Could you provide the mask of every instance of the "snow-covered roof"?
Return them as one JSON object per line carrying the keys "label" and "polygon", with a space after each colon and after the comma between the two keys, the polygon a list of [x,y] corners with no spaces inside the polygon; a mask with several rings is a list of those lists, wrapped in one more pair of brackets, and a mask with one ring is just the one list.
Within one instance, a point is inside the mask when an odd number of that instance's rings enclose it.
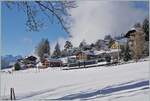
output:
{"label": "snow-covered roof", "polygon": [[94,51],[95,56],[96,55],[99,55],[107,52],[103,50],[99,50],[101,51]]}
{"label": "snow-covered roof", "polygon": [[73,59],[77,57],[75,55],[71,55],[73,56],[69,56],[60,58],[58,59],[60,60],[64,63],[67,63],[68,61],[68,59],[72,59],[73,57]]}
{"label": "snow-covered roof", "polygon": [[36,57],[31,55],[31,56],[26,57],[25,59],[31,60],[32,61],[36,61],[38,59]]}
{"label": "snow-covered roof", "polygon": [[97,55],[99,55],[106,52],[107,51],[102,50],[98,51],[94,50],[96,51],[91,51],[87,50],[89,51],[80,51],[87,55],[94,55],[92,56]]}
{"label": "snow-covered roof", "polygon": [[59,62],[61,62],[61,60],[59,59],[48,58],[48,61]]}
{"label": "snow-covered roof", "polygon": [[119,52],[122,50],[120,49],[111,49],[108,51],[106,51],[106,53],[110,53]]}
{"label": "snow-covered roof", "polygon": [[84,54],[89,55],[95,55],[93,51],[82,51]]}
{"label": "snow-covered roof", "polygon": [[62,57],[64,58],[59,58],[63,63],[67,63],[68,62],[68,58],[66,57]]}
{"label": "snow-covered roof", "polygon": [[69,58],[76,58],[76,56],[74,55],[70,56],[67,57]]}
{"label": "snow-covered roof", "polygon": [[42,66],[42,63],[40,61],[37,65],[36,63],[36,66]]}
{"label": "snow-covered roof", "polygon": [[136,32],[136,28],[132,27],[134,28],[129,29],[131,30],[135,30]]}
{"label": "snow-covered roof", "polygon": [[59,58],[59,59],[63,59],[72,58],[76,58],[76,55],[71,55],[73,56],[68,56]]}
{"label": "snow-covered roof", "polygon": [[125,35],[125,37],[129,37],[131,33],[133,33],[137,31],[135,28],[131,28]]}
{"label": "snow-covered roof", "polygon": [[80,51],[87,55],[96,56],[96,55],[100,55],[104,53],[109,53],[120,52],[122,50],[120,49],[111,49],[107,50],[103,50],[97,51],[98,50],[92,51]]}

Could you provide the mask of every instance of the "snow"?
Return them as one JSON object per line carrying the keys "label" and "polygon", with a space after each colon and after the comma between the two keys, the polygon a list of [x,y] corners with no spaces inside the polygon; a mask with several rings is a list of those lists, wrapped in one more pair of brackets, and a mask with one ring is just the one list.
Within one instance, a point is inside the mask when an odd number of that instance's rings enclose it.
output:
{"label": "snow", "polygon": [[107,52],[103,50],[99,50],[101,51],[94,51],[95,56],[96,55],[99,55]]}
{"label": "snow", "polygon": [[27,101],[34,100],[59,100],[57,101],[64,100],[70,100],[79,101],[84,100],[91,101],[139,101],[143,100],[145,101],[149,101],[149,62],[147,61],[141,61],[141,62],[125,64],[120,65],[116,66],[103,66],[88,68],[79,69],[67,70],[62,70],[63,67],[50,68],[42,69],[36,69],[36,68],[18,71],[15,71],[11,73],[1,71],[1,98],[4,99],[9,99],[10,95],[9,96],[10,88],[13,87],[15,91],[16,97],[19,100]]}
{"label": "snow", "polygon": [[119,52],[122,50],[120,49],[111,49],[110,51],[106,51],[106,53],[110,53]]}
{"label": "snow", "polygon": [[39,62],[36,66],[38,67],[43,66],[41,62]]}
{"label": "snow", "polygon": [[62,57],[64,58],[59,58],[64,64],[68,62],[68,58],[66,57]]}

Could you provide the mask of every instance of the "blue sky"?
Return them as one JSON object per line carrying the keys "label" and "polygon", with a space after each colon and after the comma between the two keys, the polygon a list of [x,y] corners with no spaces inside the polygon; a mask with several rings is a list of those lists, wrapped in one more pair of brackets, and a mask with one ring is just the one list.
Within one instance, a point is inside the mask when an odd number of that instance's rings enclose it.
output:
{"label": "blue sky", "polygon": [[47,26],[39,31],[40,32],[30,32],[26,30],[25,21],[26,23],[26,18],[25,14],[21,10],[15,9],[11,10],[6,7],[6,6],[2,4],[2,24],[2,55],[10,54],[15,55],[27,55],[31,53],[43,37],[44,38],[48,38],[50,42],[56,41],[58,37],[64,37],[64,38],[68,36],[66,32],[63,30],[62,29],[60,25],[59,25],[54,21],[56,23],[50,24],[52,23],[48,23],[46,24]]}
{"label": "blue sky", "polygon": [[134,1],[132,2],[134,7],[137,8],[147,10],[149,9],[149,3],[148,2],[138,1]]}
{"label": "blue sky", "polygon": [[[68,35],[61,27],[58,23],[54,21],[56,23],[50,24],[52,23],[48,22],[46,27],[42,29],[38,32],[32,32],[26,31],[26,25],[25,27],[26,18],[25,14],[21,10],[15,9],[11,10],[6,7],[6,6],[2,4],[2,10],[1,8],[2,14],[1,12],[1,17],[2,25],[1,23],[2,29],[2,55],[10,54],[15,55],[26,55],[30,54],[34,50],[36,46],[40,41],[43,38],[48,38],[50,42],[51,43],[52,43],[57,40],[57,39],[61,37],[66,38],[68,37]],[[148,10],[148,3],[144,2],[131,2],[131,3],[135,8],[140,9]]]}

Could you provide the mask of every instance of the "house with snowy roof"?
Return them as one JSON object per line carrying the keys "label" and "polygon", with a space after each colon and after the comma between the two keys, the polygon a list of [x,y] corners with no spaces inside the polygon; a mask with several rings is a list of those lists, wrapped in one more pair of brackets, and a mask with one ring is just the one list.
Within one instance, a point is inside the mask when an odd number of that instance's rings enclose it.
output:
{"label": "house with snowy roof", "polygon": [[90,51],[92,50],[88,50],[86,51],[81,51],[77,53],[76,54],[76,59],[80,61],[85,61],[92,60],[96,60],[96,59],[104,57],[104,54],[107,52],[103,50],[97,51],[98,50]]}

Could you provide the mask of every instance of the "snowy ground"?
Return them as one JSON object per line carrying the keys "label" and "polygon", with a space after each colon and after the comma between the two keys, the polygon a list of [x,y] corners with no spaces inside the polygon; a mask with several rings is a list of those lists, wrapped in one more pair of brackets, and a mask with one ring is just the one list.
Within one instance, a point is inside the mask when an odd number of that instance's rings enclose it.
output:
{"label": "snowy ground", "polygon": [[19,71],[16,71],[12,73],[1,72],[1,99],[9,99],[10,97],[9,92],[10,94],[10,89],[12,86],[15,90],[16,98],[19,100],[28,101],[35,100],[33,101],[42,100],[49,100],[47,101],[54,100],[59,100],[57,101],[64,100],[72,100],[79,101],[83,100],[94,101],[144,101],[150,101],[149,98],[149,62],[147,61],[143,61],[145,62],[132,63],[115,66],[102,66],[90,68],[79,69],[67,70],[63,70],[59,68],[55,69],[50,68],[37,70],[38,69],[31,69]]}

